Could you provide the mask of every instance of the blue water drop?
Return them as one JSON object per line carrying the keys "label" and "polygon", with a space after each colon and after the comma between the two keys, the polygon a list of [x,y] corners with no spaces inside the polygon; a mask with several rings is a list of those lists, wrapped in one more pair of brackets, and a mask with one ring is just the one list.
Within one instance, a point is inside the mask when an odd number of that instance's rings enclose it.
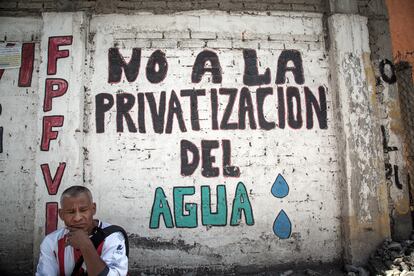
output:
{"label": "blue water drop", "polygon": [[290,237],[292,229],[292,225],[290,220],[289,218],[283,209],[282,209],[277,216],[274,222],[273,227],[273,231],[277,237],[278,236],[281,239],[287,239]]}
{"label": "blue water drop", "polygon": [[272,186],[271,191],[272,195],[278,198],[282,198],[288,195],[289,191],[289,187],[286,181],[282,175],[280,174],[279,173],[275,181]]}

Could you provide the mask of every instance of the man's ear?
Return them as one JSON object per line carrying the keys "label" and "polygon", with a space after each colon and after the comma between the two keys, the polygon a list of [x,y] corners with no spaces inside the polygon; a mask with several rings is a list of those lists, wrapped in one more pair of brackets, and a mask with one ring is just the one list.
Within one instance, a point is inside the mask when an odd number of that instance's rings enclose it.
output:
{"label": "man's ear", "polygon": [[59,216],[62,221],[63,219],[63,210],[59,208],[58,211]]}
{"label": "man's ear", "polygon": [[93,205],[92,210],[93,208],[93,215],[97,214],[96,213],[96,204],[94,201]]}

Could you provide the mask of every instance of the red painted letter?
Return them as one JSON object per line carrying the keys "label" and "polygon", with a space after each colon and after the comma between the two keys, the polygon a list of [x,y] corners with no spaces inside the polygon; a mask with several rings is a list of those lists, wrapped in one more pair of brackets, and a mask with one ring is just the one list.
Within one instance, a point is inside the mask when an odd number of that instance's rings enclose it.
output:
{"label": "red painted letter", "polygon": [[48,57],[47,74],[50,75],[55,75],[57,70],[57,59],[61,58],[65,58],[69,56],[69,50],[59,50],[59,46],[70,45],[72,44],[72,36],[60,36],[58,37],[50,37],[49,39],[48,52]]}
{"label": "red painted letter", "polygon": [[21,87],[29,87],[31,86],[32,76],[34,64],[34,55],[35,43],[23,43],[22,48],[21,65],[19,73],[18,86]]}
{"label": "red painted letter", "polygon": [[56,230],[57,229],[58,219],[58,203],[56,202],[47,202],[46,205],[46,225],[45,227],[46,231],[46,235]]}
{"label": "red painted letter", "polygon": [[52,127],[61,127],[63,126],[64,118],[63,116],[44,116],[43,119],[43,128],[42,133],[41,150],[44,151],[49,151],[50,140],[51,141],[56,139],[58,135],[58,131],[54,131],[53,132]]}
{"label": "red painted letter", "polygon": [[[3,151],[3,127],[0,127],[0,153],[4,152]],[[0,103],[0,116],[2,112],[2,106]]]}
{"label": "red painted letter", "polygon": [[3,127],[0,127],[0,153],[4,152],[3,151]]}
{"label": "red painted letter", "polygon": [[56,171],[55,175],[52,180],[49,165],[47,164],[41,164],[41,168],[46,186],[48,191],[49,195],[56,195],[58,190],[65,170],[66,164],[65,162],[61,162],[58,167]]}
{"label": "red painted letter", "polygon": [[68,88],[68,84],[66,80],[62,79],[46,79],[45,86],[45,95],[44,100],[43,111],[46,112],[52,110],[52,99],[56,97],[59,97],[65,94]]}

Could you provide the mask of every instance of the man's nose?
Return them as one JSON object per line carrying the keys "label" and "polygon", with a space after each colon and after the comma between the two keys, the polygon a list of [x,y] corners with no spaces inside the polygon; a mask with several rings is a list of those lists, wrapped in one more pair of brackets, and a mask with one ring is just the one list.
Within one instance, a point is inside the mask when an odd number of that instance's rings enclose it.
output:
{"label": "man's nose", "polygon": [[82,218],[81,214],[79,213],[81,212],[75,212],[75,214],[73,218],[75,221],[80,221]]}

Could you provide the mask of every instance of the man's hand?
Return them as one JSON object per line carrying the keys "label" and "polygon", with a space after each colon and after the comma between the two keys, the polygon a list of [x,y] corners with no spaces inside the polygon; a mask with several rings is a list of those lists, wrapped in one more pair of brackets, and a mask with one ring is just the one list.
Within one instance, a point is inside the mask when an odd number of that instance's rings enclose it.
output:
{"label": "man's hand", "polygon": [[106,265],[97,253],[97,252],[92,242],[89,237],[87,232],[82,229],[76,228],[68,227],[69,232],[66,237],[66,245],[70,245],[76,249],[80,249],[84,258],[88,273],[88,275],[97,275],[105,269]]}
{"label": "man's hand", "polygon": [[68,227],[69,233],[67,234],[66,241],[66,245],[70,245],[76,249],[81,249],[87,247],[94,246],[89,238],[89,237],[87,232],[81,229],[76,228]]}

